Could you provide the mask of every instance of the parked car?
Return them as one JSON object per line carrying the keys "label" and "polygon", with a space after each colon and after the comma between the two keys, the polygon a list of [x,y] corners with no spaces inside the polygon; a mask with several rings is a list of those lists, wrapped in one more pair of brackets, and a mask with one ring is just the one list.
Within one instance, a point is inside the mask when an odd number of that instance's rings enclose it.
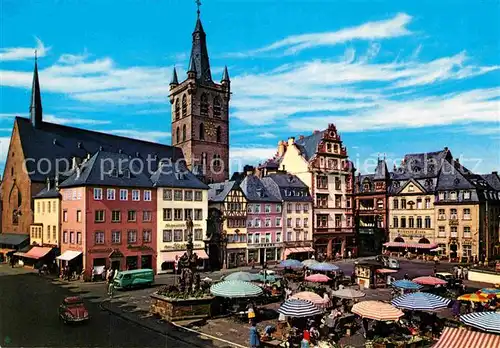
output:
{"label": "parked car", "polygon": [[384,255],[378,255],[375,259],[376,261],[380,263],[385,267],[391,269],[400,269],[400,264],[398,260],[391,258],[388,257]]}
{"label": "parked car", "polygon": [[137,270],[132,270],[120,272],[118,274],[114,280],[114,287],[117,289],[130,289],[135,287],[148,286],[153,285],[154,281],[154,271],[151,269],[135,269]]}
{"label": "parked car", "polygon": [[457,288],[461,286],[462,284],[462,280],[455,277],[453,274],[445,272],[440,272],[435,274],[435,277],[447,281],[449,289],[450,288]]}
{"label": "parked car", "polygon": [[59,318],[66,324],[72,322],[81,322],[89,320],[89,314],[85,306],[82,298],[77,296],[71,296],[64,299],[62,303],[59,307],[58,314],[59,312]]}

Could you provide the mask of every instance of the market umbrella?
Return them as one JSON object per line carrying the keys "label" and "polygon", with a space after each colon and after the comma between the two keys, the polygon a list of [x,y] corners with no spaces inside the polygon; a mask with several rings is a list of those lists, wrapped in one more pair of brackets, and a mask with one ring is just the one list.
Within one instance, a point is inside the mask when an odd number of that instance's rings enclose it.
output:
{"label": "market umbrella", "polygon": [[418,290],[422,288],[422,286],[416,283],[409,280],[403,279],[401,280],[397,280],[391,283],[392,286],[395,287],[407,290]]}
{"label": "market umbrella", "polygon": [[489,332],[493,333],[500,334],[500,313],[490,312],[474,312],[476,313],[471,313],[460,316],[460,320],[464,323],[470,326]]}
{"label": "market umbrella", "polygon": [[322,262],[320,263],[312,264],[309,268],[316,271],[325,271],[329,272],[339,270],[339,269],[340,268],[335,265],[326,262]]}
{"label": "market umbrella", "polygon": [[331,280],[332,279],[323,274],[314,274],[304,278],[306,281],[313,282],[327,282]]}
{"label": "market umbrella", "polygon": [[380,321],[395,321],[405,314],[400,310],[394,307],[390,304],[378,301],[363,301],[358,303],[354,304],[351,311],[356,314],[364,318],[372,319]]}
{"label": "market umbrella", "polygon": [[482,302],[487,302],[496,296],[492,294],[488,295],[482,294],[472,293],[470,294],[466,294],[462,295],[457,299],[460,301]]}
{"label": "market umbrella", "polygon": [[311,265],[319,263],[317,260],[313,259],[307,259],[309,260],[302,261],[302,264],[307,267],[310,267]]}
{"label": "market umbrella", "polygon": [[331,306],[331,301],[322,297],[316,293],[307,291],[302,291],[304,292],[299,292],[291,296],[291,299],[296,299],[308,301],[321,308],[325,308]]}
{"label": "market umbrella", "polygon": [[429,285],[433,286],[438,285],[445,285],[448,283],[447,282],[439,278],[434,277],[430,276],[421,276],[423,277],[418,277],[413,279],[412,281],[415,283],[422,285]]}
{"label": "market umbrella", "polygon": [[229,298],[234,298],[257,297],[263,293],[262,289],[258,286],[251,283],[237,280],[228,280],[217,283],[211,286],[210,291],[214,296]]}
{"label": "market umbrella", "polygon": [[259,274],[258,277],[258,281],[262,282],[267,281],[265,282],[273,283],[282,278],[281,276],[277,275],[268,275],[264,276],[263,274]]}
{"label": "market umbrella", "polygon": [[280,267],[287,268],[303,268],[304,266],[300,261],[292,259],[286,259],[288,260],[281,261],[279,265]]}
{"label": "market umbrella", "polygon": [[490,288],[483,288],[476,292],[477,294],[488,295],[495,295],[498,297],[500,297],[500,289]]}
{"label": "market umbrella", "polygon": [[433,294],[422,292],[417,292],[400,296],[396,298],[391,302],[393,306],[402,309],[422,311],[433,311],[441,309],[447,307],[451,301],[448,299]]}
{"label": "market umbrella", "polygon": [[291,317],[299,318],[300,317],[308,317],[318,315],[323,313],[317,306],[310,302],[304,300],[298,299],[290,299],[285,301],[278,310],[278,312],[286,316]]}
{"label": "market umbrella", "polygon": [[354,299],[364,297],[366,294],[364,292],[353,289],[348,288],[344,288],[336,291],[333,291],[332,294],[333,296],[344,299]]}
{"label": "market umbrella", "polygon": [[223,279],[226,280],[234,280],[250,282],[259,280],[260,278],[258,274],[253,274],[249,272],[243,272],[239,271],[241,272],[235,272],[228,275]]}

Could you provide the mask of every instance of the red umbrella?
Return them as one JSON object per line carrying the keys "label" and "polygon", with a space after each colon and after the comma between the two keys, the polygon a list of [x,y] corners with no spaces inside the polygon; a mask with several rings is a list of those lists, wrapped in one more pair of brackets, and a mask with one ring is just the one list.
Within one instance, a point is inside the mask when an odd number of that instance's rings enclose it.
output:
{"label": "red umbrella", "polygon": [[439,278],[434,277],[430,276],[421,276],[423,277],[418,277],[413,279],[412,281],[418,284],[423,285],[429,285],[433,286],[440,285],[445,285],[448,283],[447,282]]}
{"label": "red umbrella", "polygon": [[306,281],[313,282],[327,282],[331,280],[332,279],[323,274],[314,274],[305,278]]}

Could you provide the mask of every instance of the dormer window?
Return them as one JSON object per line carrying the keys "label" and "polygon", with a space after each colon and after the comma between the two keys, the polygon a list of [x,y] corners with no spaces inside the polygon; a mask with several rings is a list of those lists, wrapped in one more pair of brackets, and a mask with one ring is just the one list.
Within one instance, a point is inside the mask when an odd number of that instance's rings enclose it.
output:
{"label": "dormer window", "polygon": [[465,191],[464,190],[463,195],[464,200],[469,200],[471,197],[471,192],[469,191]]}
{"label": "dormer window", "polygon": [[414,187],[411,183],[408,187],[408,192],[414,192]]}
{"label": "dormer window", "polygon": [[431,186],[433,183],[432,179],[426,179],[425,184],[427,186]]}
{"label": "dormer window", "polygon": [[327,143],[326,146],[327,152],[332,152],[332,145],[331,143]]}
{"label": "dormer window", "polygon": [[450,199],[453,200],[457,200],[457,193],[456,191],[452,191],[450,194]]}

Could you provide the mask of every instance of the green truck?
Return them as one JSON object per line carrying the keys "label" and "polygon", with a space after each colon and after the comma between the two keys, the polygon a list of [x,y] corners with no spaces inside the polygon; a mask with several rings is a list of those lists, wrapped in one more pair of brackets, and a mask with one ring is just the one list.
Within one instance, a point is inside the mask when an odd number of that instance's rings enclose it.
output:
{"label": "green truck", "polygon": [[132,270],[120,272],[118,274],[114,280],[114,287],[117,289],[129,289],[139,287],[153,286],[154,282],[154,271],[151,269],[135,269],[137,270]]}

